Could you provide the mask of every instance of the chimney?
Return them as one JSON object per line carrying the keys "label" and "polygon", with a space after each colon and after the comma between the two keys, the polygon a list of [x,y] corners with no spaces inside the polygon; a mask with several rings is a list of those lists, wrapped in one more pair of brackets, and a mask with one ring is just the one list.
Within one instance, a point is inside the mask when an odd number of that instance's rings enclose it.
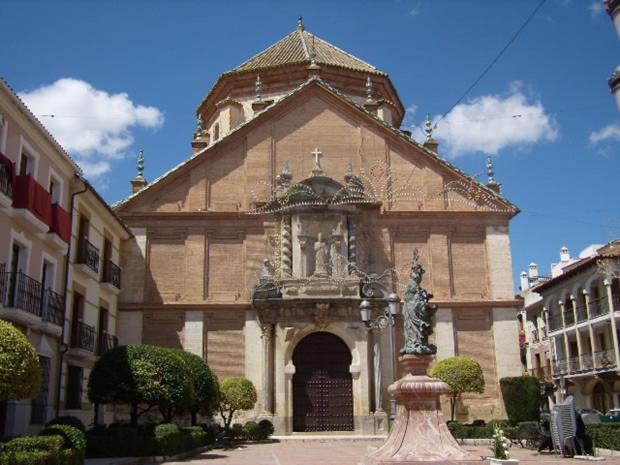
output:
{"label": "chimney", "polygon": [[431,137],[426,140],[423,144],[424,147],[438,154],[438,145],[439,145],[438,141]]}
{"label": "chimney", "polygon": [[570,253],[569,249],[565,246],[561,248],[560,255],[560,261],[563,262],[568,262],[570,259]]}
{"label": "chimney", "polygon": [[204,127],[202,117],[202,115],[198,113],[196,130],[194,131],[193,138],[191,145],[192,145],[193,153],[195,154],[203,149],[208,146],[210,138],[208,133]]}
{"label": "chimney", "polygon": [[523,271],[520,275],[520,286],[522,291],[529,289],[529,282],[527,273]]}
{"label": "chimney", "polygon": [[539,272],[538,265],[535,263],[533,262],[529,264],[529,271],[528,269],[529,278],[533,279],[533,280],[538,278],[539,276]]}

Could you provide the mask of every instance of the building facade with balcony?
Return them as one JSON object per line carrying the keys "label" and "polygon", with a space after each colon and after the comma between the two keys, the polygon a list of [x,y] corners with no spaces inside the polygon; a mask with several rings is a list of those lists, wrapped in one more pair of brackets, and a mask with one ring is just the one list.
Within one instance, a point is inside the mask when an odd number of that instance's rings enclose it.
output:
{"label": "building facade with balcony", "polygon": [[[63,359],[61,414],[79,417],[86,424],[93,424],[95,406],[88,402],[86,390],[87,381],[91,370],[98,357],[108,350],[118,345],[117,330],[117,298],[121,288],[121,275],[119,250],[122,241],[129,239],[130,233],[95,190],[86,185],[82,194],[76,196],[73,212],[71,246],[67,293],[67,312],[65,322],[65,330],[67,350]],[[110,421],[112,413],[99,408],[97,421]]]}
{"label": "building facade with balcony", "polygon": [[603,246],[591,246],[582,252],[577,260],[566,256],[569,250],[563,249],[563,261],[554,267],[551,278],[534,286],[531,290],[540,296],[540,304],[547,329],[552,357],[552,376],[556,387],[555,400],[560,402],[566,395],[574,395],[578,407],[596,409],[604,413],[611,408],[620,406],[620,380],[618,369],[619,351],[617,326],[620,319],[620,287],[619,283],[620,269],[620,239]]}
{"label": "building facade with balcony", "polygon": [[528,272],[522,272],[520,276],[520,286],[521,290],[519,295],[523,300],[523,307],[519,316],[521,338],[520,343],[522,367],[524,374],[537,377],[541,382],[544,388],[543,404],[544,408],[550,408],[554,402],[553,394],[552,355],[542,298],[539,294],[532,290],[533,287],[546,281],[551,278],[540,275],[537,263],[530,263]]}
{"label": "building facade with balcony", "polygon": [[[44,424],[62,411],[67,411],[67,399],[79,398],[80,402],[69,403],[72,412],[88,407],[82,400],[86,394],[82,388],[87,372],[98,352],[114,344],[115,330],[116,295],[120,286],[119,252],[120,240],[130,237],[128,231],[91,186],[82,177],[81,169],[58,144],[5,81],[0,79],[0,318],[9,321],[24,332],[37,351],[42,372],[42,389],[36,398],[0,403],[0,437],[36,432]],[[99,270],[90,277],[81,275],[73,264],[80,257]],[[83,313],[73,318],[76,295],[82,296]],[[82,218],[90,219],[92,225],[85,236]],[[73,346],[79,338],[81,352],[77,354]],[[82,415],[92,423],[92,409]],[[68,255],[72,257],[69,271]],[[92,253],[97,248],[102,252]]]}

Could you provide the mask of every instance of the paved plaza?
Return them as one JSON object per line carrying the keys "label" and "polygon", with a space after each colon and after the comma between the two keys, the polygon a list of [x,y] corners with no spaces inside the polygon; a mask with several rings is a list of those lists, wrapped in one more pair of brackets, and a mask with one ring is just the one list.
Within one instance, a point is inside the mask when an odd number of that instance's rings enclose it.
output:
{"label": "paved plaza", "polygon": [[[350,441],[326,440],[302,441],[289,440],[285,441],[263,444],[241,445],[231,449],[214,449],[203,453],[198,456],[181,461],[169,462],[170,464],[199,465],[335,465],[357,465],[370,448],[379,446],[381,441],[371,440]],[[563,459],[552,454],[539,454],[535,451],[514,446],[511,450],[512,457],[519,459],[522,463],[551,465],[555,464],[582,463],[588,463],[589,461],[574,459]],[[488,446],[466,446],[465,449],[477,456],[487,456],[490,452]],[[620,464],[620,456],[606,457],[603,463],[610,464]],[[481,460],[481,464],[489,463]]]}

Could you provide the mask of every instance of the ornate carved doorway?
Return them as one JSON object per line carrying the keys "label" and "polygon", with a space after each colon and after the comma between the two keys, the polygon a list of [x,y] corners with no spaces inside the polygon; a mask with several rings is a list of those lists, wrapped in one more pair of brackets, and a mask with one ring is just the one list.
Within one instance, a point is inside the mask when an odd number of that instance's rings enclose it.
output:
{"label": "ornate carved doorway", "polygon": [[296,370],[293,379],[293,431],[297,432],[310,431],[353,431],[353,412],[352,379],[349,369],[351,362],[351,355],[347,346],[338,336],[325,332],[318,332],[309,335],[302,339],[296,347],[293,354],[293,361]]}

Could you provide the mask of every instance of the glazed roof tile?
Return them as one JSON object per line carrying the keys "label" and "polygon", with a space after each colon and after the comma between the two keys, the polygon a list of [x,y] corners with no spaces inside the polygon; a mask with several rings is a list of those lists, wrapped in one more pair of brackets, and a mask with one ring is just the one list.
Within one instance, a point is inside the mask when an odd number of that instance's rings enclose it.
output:
{"label": "glazed roof tile", "polygon": [[302,27],[298,27],[297,29],[276,43],[225,74],[229,74],[291,65],[303,63],[311,63],[314,55],[314,62],[318,65],[328,65],[372,74],[387,75],[368,63],[350,54],[309,32]]}

